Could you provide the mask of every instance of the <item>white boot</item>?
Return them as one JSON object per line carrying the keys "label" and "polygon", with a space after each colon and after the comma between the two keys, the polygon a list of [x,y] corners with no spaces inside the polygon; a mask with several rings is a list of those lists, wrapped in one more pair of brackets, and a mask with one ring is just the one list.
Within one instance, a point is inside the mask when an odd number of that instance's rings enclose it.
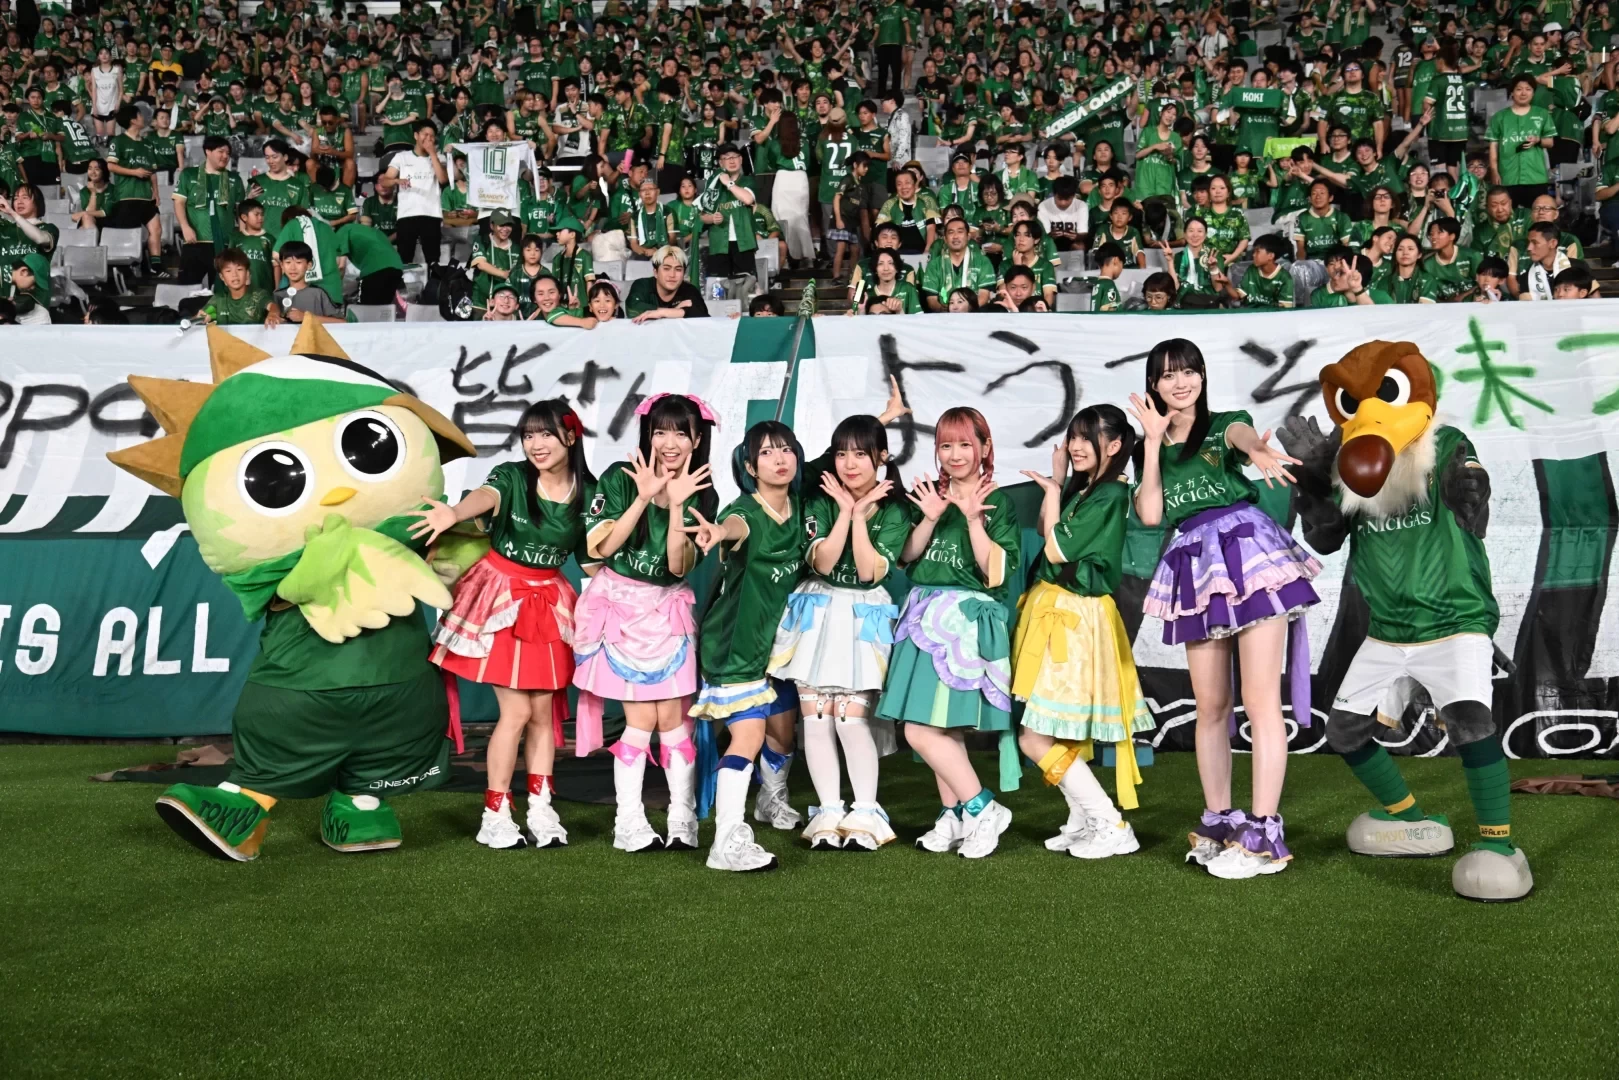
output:
{"label": "white boot", "polygon": [[642,798],[643,781],[646,764],[646,752],[628,746],[625,750],[633,750],[633,764],[626,764],[618,749],[626,744],[615,744],[613,755],[613,767],[616,802],[613,847],[630,853],[661,849],[662,841],[647,819]]}
{"label": "white boot", "polygon": [[552,804],[552,792],[548,781],[542,783],[542,793],[529,795],[526,819],[526,825],[536,847],[566,846],[568,842],[567,832]]}
{"label": "white boot", "polygon": [[753,815],[755,821],[768,824],[776,829],[784,831],[795,829],[802,823],[802,816],[790,806],[788,799],[787,780],[793,756],[789,754],[783,755],[786,759],[779,770],[771,767],[761,753],[758,766],[760,788],[755,800]]}
{"label": "white boot", "polygon": [[499,850],[520,849],[527,846],[527,842],[512,817],[510,795],[503,800],[500,811],[489,810],[486,804],[483,811],[479,830],[476,836],[477,843]]}
{"label": "white boot", "polygon": [[856,802],[849,813],[843,817],[839,830],[844,838],[844,849],[849,850],[874,850],[894,840],[895,834],[884,811],[877,803]]}
{"label": "white boot", "polygon": [[753,768],[751,764],[740,770],[721,767],[718,773],[715,808],[716,820],[716,836],[707,858],[707,866],[714,869],[742,872],[765,870],[776,867],[776,857],[755,842],[750,828],[743,819],[747,792]]}
{"label": "white boot", "polygon": [[695,756],[695,749],[689,739],[680,744],[661,743],[660,749],[669,795],[667,822],[668,837],[665,843],[666,850],[696,850],[699,845],[699,830],[695,795],[696,773],[695,763],[687,754]]}
{"label": "white boot", "polygon": [[836,849],[843,846],[843,837],[839,829],[845,818],[845,809],[842,801],[829,805],[812,807],[810,820],[802,835],[812,849]]}

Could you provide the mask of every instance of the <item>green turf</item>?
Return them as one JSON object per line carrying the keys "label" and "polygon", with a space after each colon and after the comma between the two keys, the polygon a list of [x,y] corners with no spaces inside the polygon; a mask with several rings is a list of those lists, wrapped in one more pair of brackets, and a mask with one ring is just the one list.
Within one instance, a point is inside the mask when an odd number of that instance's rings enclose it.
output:
{"label": "green turf", "polygon": [[[730,875],[706,870],[700,854],[626,856],[609,848],[610,807],[562,804],[574,844],[563,851],[494,853],[473,844],[477,796],[423,793],[396,801],[407,844],[395,853],[341,856],[318,843],[318,802],[279,805],[261,858],[246,866],[208,859],[170,833],[152,810],[152,785],[86,783],[87,774],[173,755],[173,747],[0,748],[0,911],[0,1073],[10,1077],[741,1077],[764,1076],[1073,1077],[1619,1077],[1616,881],[1619,807],[1607,799],[1515,796],[1516,827],[1537,876],[1537,893],[1521,905],[1482,906],[1452,897],[1449,859],[1374,861],[1346,853],[1341,830],[1368,802],[1336,758],[1294,758],[1285,806],[1296,864],[1281,876],[1226,883],[1182,865],[1186,831],[1200,805],[1192,757],[1166,754],[1146,773],[1138,855],[1089,864],[1041,848],[1064,814],[1056,795],[1033,780],[1006,800],[1017,817],[998,854],[981,863],[917,852],[908,843],[931,819],[929,776],[901,755],[884,762],[883,793],[902,841],[876,854],[806,853],[786,834],[760,831],[783,864],[773,875]],[[1454,760],[1401,761],[1424,806],[1450,815],[1460,839],[1473,833],[1459,765]],[[1515,762],[1514,775],[1578,770],[1579,762]],[[794,776],[795,803],[808,802],[807,780]]]}

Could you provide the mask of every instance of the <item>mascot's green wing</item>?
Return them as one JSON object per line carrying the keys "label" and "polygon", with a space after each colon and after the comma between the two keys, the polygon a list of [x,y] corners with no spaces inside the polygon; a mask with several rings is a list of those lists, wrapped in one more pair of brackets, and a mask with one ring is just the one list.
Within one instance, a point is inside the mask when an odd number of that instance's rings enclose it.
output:
{"label": "mascot's green wing", "polygon": [[324,639],[335,644],[358,635],[364,629],[385,627],[390,618],[414,614],[417,600],[445,610],[452,604],[448,590],[422,559],[399,542],[373,530],[353,527],[341,514],[329,514],[321,526],[311,526],[306,532],[303,555],[277,588],[277,596],[298,606],[311,627]]}

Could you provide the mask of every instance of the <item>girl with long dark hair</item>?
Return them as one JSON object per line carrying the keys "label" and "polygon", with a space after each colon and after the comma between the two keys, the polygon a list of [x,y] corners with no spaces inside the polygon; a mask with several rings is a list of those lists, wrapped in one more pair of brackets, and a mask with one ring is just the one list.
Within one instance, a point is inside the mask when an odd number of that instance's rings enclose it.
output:
{"label": "girl with long dark hair", "polygon": [[[1209,412],[1205,359],[1196,345],[1183,338],[1155,344],[1147,357],[1146,396],[1131,395],[1131,410],[1145,434],[1135,507],[1143,524],[1173,532],[1150,584],[1145,614],[1165,621],[1164,644],[1185,644],[1197,711],[1196,751],[1206,807],[1188,856],[1219,878],[1237,879],[1283,871],[1291,858],[1278,809],[1286,770],[1287,734],[1281,711],[1280,688],[1284,659],[1288,660],[1294,717],[1301,727],[1309,724],[1309,651],[1301,615],[1319,600],[1310,582],[1322,567],[1257,505],[1258,491],[1243,469],[1252,463],[1268,485],[1294,481],[1287,467],[1298,460],[1268,445],[1270,432],[1257,433],[1247,411]],[[1252,750],[1252,809],[1233,809],[1231,793],[1232,674],[1234,657],[1239,664]]]}
{"label": "girl with long dark hair", "polygon": [[[632,461],[614,463],[605,470],[585,513],[585,546],[588,557],[603,564],[583,590],[576,609],[574,647],[580,711],[577,753],[582,757],[600,746],[603,698],[622,701],[627,725],[611,749],[617,806],[613,847],[636,853],[660,848],[696,850],[698,831],[695,798],[696,752],[685,716],[697,687],[697,641],[692,609],[696,599],[685,579],[699,558],[683,528],[714,512],[709,460],[715,417],[708,405],[695,397],[664,393],[650,396],[636,409],[640,420],[639,447]],[[661,761],[670,791],[666,841],[650,827],[642,799],[644,773],[654,732],[659,736]]]}
{"label": "girl with long dark hair", "polygon": [[[511,783],[519,743],[526,736],[525,760],[528,778],[528,833],[537,847],[567,844],[567,834],[552,804],[554,755],[563,738],[562,722],[567,716],[566,689],[575,673],[571,629],[577,596],[560,569],[571,555],[584,564],[584,513],[595,480],[585,459],[582,423],[567,402],[560,398],[535,403],[525,411],[512,432],[523,453],[520,460],[496,465],[483,484],[452,507],[431,500],[412,531],[431,545],[461,522],[481,518],[487,529],[490,549],[456,581],[453,607],[442,616],[430,658],[447,676],[455,706],[454,676],[493,686],[500,714],[488,747],[486,800],[476,841],[496,849],[521,848],[527,842],[511,817]],[[463,536],[439,545],[452,564],[457,550],[466,550]]]}
{"label": "girl with long dark hair", "polygon": [[[812,847],[875,850],[895,837],[876,796],[880,757],[897,749],[892,722],[872,716],[887,671],[898,610],[883,583],[910,533],[910,509],[898,471],[890,458],[883,419],[866,414],[845,418],[832,433],[829,469],[820,474],[818,489],[806,492],[804,511],[807,575],[792,593],[774,639],[770,675],[795,684],[803,717],[805,758],[819,802],[802,836]],[[841,742],[854,798],[847,813],[842,793],[838,748]]]}
{"label": "girl with long dark hair", "polygon": [[776,857],[757,843],[743,815],[755,757],[763,754],[762,792],[754,817],[770,817],[784,808],[791,822],[771,821],[778,829],[795,827],[800,817],[786,805],[786,783],[799,702],[792,684],[768,675],[775,633],[803,567],[805,526],[799,488],[804,453],[790,428],[774,420],[753,424],[733,455],[733,477],[742,493],[710,521],[698,511],[695,525],[684,529],[704,556],[722,543],[720,577],[700,627],[701,694],[689,714],[697,720],[700,746],[710,738],[709,721],[724,720],[730,737],[725,756],[719,758],[714,794],[715,838],[706,862],[710,868],[742,872],[772,869]]}
{"label": "girl with long dark hair", "polygon": [[1065,439],[1053,448],[1051,476],[1025,471],[1044,491],[1038,527],[1045,540],[1032,588],[1021,597],[1013,655],[1012,695],[1027,703],[1018,746],[1039,767],[1047,783],[1058,787],[1069,808],[1067,823],[1045,846],[1082,858],[1097,859],[1140,850],[1133,831],[1086,765],[1095,741],[1115,744],[1119,801],[1126,810],[1138,806],[1133,787],[1140,781],[1133,749],[1133,734],[1155,726],[1137,677],[1127,631],[1112,596],[1121,582],[1125,533],[1130,497],[1125,471],[1137,440],[1122,409],[1107,403],[1082,410],[1070,421]]}
{"label": "girl with long dark hair", "polygon": [[994,446],[986,419],[974,408],[947,409],[934,429],[938,481],[922,477],[910,493],[912,530],[900,555],[913,584],[894,634],[895,647],[876,715],[906,725],[907,741],[935,773],[943,809],[933,827],[916,842],[922,850],[980,859],[993,852],[1012,815],[979,780],[964,745],[967,729],[997,733],[1000,745],[1000,787],[1011,791],[1019,786],[1020,764],[1011,727],[1009,609],[1020,559],[1020,529],[1012,502],[993,482]]}

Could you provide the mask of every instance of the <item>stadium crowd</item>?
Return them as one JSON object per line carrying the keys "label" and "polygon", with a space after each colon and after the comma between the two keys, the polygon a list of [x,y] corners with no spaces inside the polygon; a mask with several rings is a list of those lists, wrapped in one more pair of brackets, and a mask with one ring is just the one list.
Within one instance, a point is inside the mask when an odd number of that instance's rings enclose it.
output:
{"label": "stadium crowd", "polygon": [[[1608,0],[1370,1],[1197,0],[1170,4],[906,0],[746,3],[405,0],[384,5],[164,0],[86,5],[0,3],[0,322],[130,321],[167,308],[221,323],[413,318],[540,319],[563,326],[707,316],[715,300],[742,298],[750,315],[782,314],[768,287],[783,274],[844,285],[850,315],[954,311],[1207,310],[1584,298],[1599,292],[1585,248],[1619,225],[1619,97]],[[133,301],[148,278],[160,306]]]}

